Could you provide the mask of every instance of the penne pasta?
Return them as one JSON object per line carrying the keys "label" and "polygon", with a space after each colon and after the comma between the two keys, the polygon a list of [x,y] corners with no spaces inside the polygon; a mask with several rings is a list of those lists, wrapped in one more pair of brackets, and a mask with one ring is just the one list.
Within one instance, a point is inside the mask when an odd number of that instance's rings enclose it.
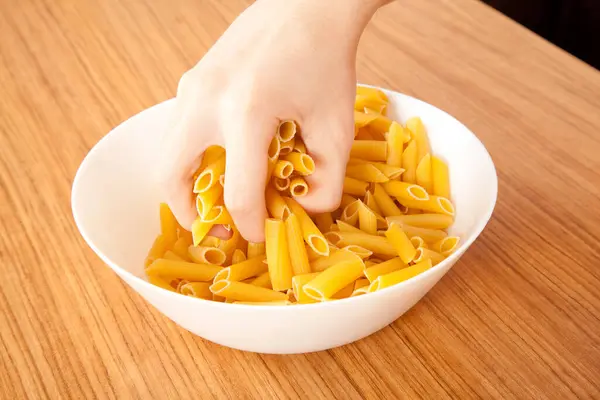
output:
{"label": "penne pasta", "polygon": [[403,214],[399,207],[397,206],[381,185],[375,183],[373,191],[373,196],[377,205],[380,209],[383,216],[387,217],[401,215]]}
{"label": "penne pasta", "polygon": [[416,249],[421,248],[428,248],[428,246],[424,239],[419,236],[413,236],[411,237],[410,238],[411,243]]}
{"label": "penne pasta", "polygon": [[188,249],[189,245],[184,238],[179,238],[172,247],[172,252],[176,254],[179,257],[186,261],[191,261],[191,260],[188,253]]}
{"label": "penne pasta", "polygon": [[249,259],[222,269],[214,278],[215,282],[222,280],[237,281],[242,281],[246,279],[255,277],[268,271],[268,267],[265,263],[265,257],[261,255],[251,259]]}
{"label": "penne pasta", "polygon": [[402,261],[399,257],[396,257],[386,261],[366,268],[364,274],[370,283],[372,282],[380,276],[390,273],[403,268],[407,267],[407,264]]}
{"label": "penne pasta", "polygon": [[213,236],[207,236],[201,241],[200,245],[208,247],[219,247],[220,243],[221,243],[221,239],[218,238]]}
{"label": "penne pasta", "polygon": [[402,181],[410,183],[416,183],[417,152],[417,146],[415,141],[411,140],[405,149],[402,156],[402,168],[404,169],[404,173],[402,175]]}
{"label": "penne pasta", "polygon": [[197,194],[196,199],[196,207],[198,214],[201,218],[205,218],[215,205],[222,198],[223,192],[223,186],[219,184],[212,187],[206,191],[201,193]]}
{"label": "penne pasta", "polygon": [[362,232],[361,230],[355,227],[350,224],[340,220],[336,220],[336,225],[338,228],[337,232],[338,231],[343,232]]}
{"label": "penne pasta", "polygon": [[361,197],[365,195],[369,185],[367,182],[348,177],[344,177],[343,192],[348,194],[357,196],[361,196]]}
{"label": "penne pasta", "polygon": [[280,145],[280,156],[283,156],[292,152],[295,146],[295,137],[290,140],[285,142],[281,142]]}
{"label": "penne pasta", "polygon": [[279,191],[282,192],[286,191],[290,186],[290,184],[291,180],[289,178],[283,179],[275,177],[273,177],[272,182],[274,188]]}
{"label": "penne pasta", "polygon": [[146,268],[154,261],[159,258],[162,258],[168,248],[168,243],[164,236],[161,233],[154,241],[149,251],[144,264]]}
{"label": "penne pasta", "polygon": [[310,273],[311,269],[304,244],[302,231],[299,219],[295,214],[291,214],[285,221],[285,226],[288,245],[293,274],[296,275]]}
{"label": "penne pasta", "polygon": [[253,258],[266,253],[265,247],[265,243],[263,242],[258,243],[256,242],[248,242],[247,251],[247,258]]}
{"label": "penne pasta", "polygon": [[172,292],[176,292],[175,288],[172,287],[168,281],[158,276],[150,275],[148,277],[148,281],[152,284],[159,287]]}
{"label": "penne pasta", "polygon": [[397,198],[400,202],[407,201],[412,201],[423,202],[429,200],[430,196],[429,195],[424,188],[415,184],[397,181],[392,181],[382,184],[382,186],[387,193],[391,196]]}
{"label": "penne pasta", "polygon": [[300,137],[296,137],[296,139],[294,145],[294,151],[300,153],[306,154],[307,152],[307,150],[305,144],[301,139]]}
{"label": "penne pasta", "polygon": [[297,132],[297,126],[295,122],[291,120],[284,120],[286,121],[281,121],[277,129],[276,135],[277,139],[281,142],[287,142],[293,139]]}
{"label": "penne pasta", "polygon": [[341,289],[331,296],[331,299],[342,299],[347,298],[351,296],[354,290],[355,282],[351,282],[343,288]]}
{"label": "penne pasta", "polygon": [[312,280],[320,274],[317,272],[297,275],[292,278],[292,288],[294,296],[299,304],[303,304],[316,303],[317,301],[306,294],[303,290],[304,285]]}
{"label": "penne pasta", "polygon": [[233,281],[221,280],[212,284],[210,287],[211,293],[236,301],[262,302],[279,301],[287,301],[288,297],[285,293],[249,284]]}
{"label": "penne pasta", "polygon": [[381,161],[385,162],[387,159],[387,143],[383,141],[369,140],[357,140],[353,142],[350,154],[350,157],[357,158],[364,160],[371,161]]}
{"label": "penne pasta", "polygon": [[227,257],[224,251],[218,248],[212,247],[196,246],[190,245],[187,250],[188,255],[193,261],[197,263],[201,263],[217,265],[223,265],[225,262]]}
{"label": "penne pasta", "polygon": [[214,145],[208,147],[204,153],[202,159],[200,166],[197,173],[194,175],[194,181],[200,173],[209,165],[213,163],[225,155],[225,149],[220,146]]}
{"label": "penne pasta", "polygon": [[195,181],[193,189],[193,193],[202,193],[208,190],[214,186],[218,184],[220,176],[225,173],[225,166],[226,158],[224,152],[220,157],[206,167],[198,176]]}
{"label": "penne pasta", "polygon": [[288,161],[279,159],[275,164],[272,174],[272,176],[282,179],[285,179],[290,177],[294,171],[294,168],[292,163]]}
{"label": "penne pasta", "polygon": [[269,186],[265,191],[265,201],[267,210],[271,218],[283,220],[289,216],[291,212],[288,206],[280,194],[273,188]]}
{"label": "penne pasta", "polygon": [[356,94],[358,95],[362,95],[362,96],[375,98],[381,100],[382,103],[386,104],[390,101],[389,100],[386,94],[382,91],[378,89],[366,86],[357,85],[356,90]]}
{"label": "penne pasta", "polygon": [[215,224],[202,221],[201,217],[197,217],[193,223],[192,226],[193,245],[197,247],[200,243],[206,236],[210,230]]}
{"label": "penne pasta", "polygon": [[427,193],[433,193],[433,187],[431,167],[431,158],[430,154],[426,154],[419,162],[417,166],[415,174],[416,178],[416,183],[420,186],[424,188]]}
{"label": "penne pasta", "polygon": [[247,258],[243,250],[239,249],[235,249],[232,256],[232,265],[238,264],[247,260]]}
{"label": "penne pasta", "polygon": [[[356,225],[358,221],[360,205],[362,203],[360,200],[356,200],[344,208],[340,217],[342,221],[346,223],[352,225]],[[339,228],[339,223],[338,226]]]}
{"label": "penne pasta", "polygon": [[415,227],[410,225],[394,222],[390,222],[400,225],[402,229],[410,239],[414,236],[418,236],[422,238],[426,242],[436,242],[446,237],[447,233],[442,230],[423,228]]}
{"label": "penne pasta", "polygon": [[377,203],[374,197],[374,195],[372,191],[368,191],[365,196],[364,198],[364,202],[374,213],[378,215],[382,215],[382,212]]}
{"label": "penne pasta", "polygon": [[379,163],[369,163],[374,166],[378,169],[383,173],[391,180],[396,179],[398,179],[404,171],[404,169],[399,167],[395,167],[387,164]]}
{"label": "penne pasta", "polygon": [[359,224],[360,230],[369,234],[373,235],[377,235],[377,218],[374,212],[367,206],[362,202],[360,202],[359,205],[358,215],[359,219]]}
{"label": "penne pasta", "polygon": [[361,258],[353,254],[354,259],[336,264],[325,270],[305,285],[302,289],[306,295],[318,301],[324,301],[329,299],[336,293],[359,278],[363,273],[365,265]]}
{"label": "penne pasta", "polygon": [[203,222],[208,223],[226,225],[232,225],[233,221],[230,215],[225,206],[214,206],[204,218],[202,218]]}
{"label": "penne pasta", "polygon": [[346,177],[352,178],[358,180],[366,182],[376,182],[380,183],[389,181],[389,178],[379,169],[370,163],[366,163],[368,164],[349,166],[346,169]]}
{"label": "penne pasta", "polygon": [[292,195],[292,196],[296,197],[300,197],[304,196],[309,193],[308,192],[308,185],[304,179],[304,178],[298,176],[291,179],[289,188]]}
{"label": "penne pasta", "polygon": [[268,148],[267,153],[267,183],[271,179],[276,163],[280,155],[281,147],[280,141],[275,136],[271,141]]}
{"label": "penne pasta", "polygon": [[410,133],[412,138],[416,144],[417,150],[417,156],[416,160],[417,164],[430,152],[429,144],[426,131],[421,119],[418,117],[413,117],[406,122],[406,126]]}
{"label": "penne pasta", "polygon": [[291,163],[293,167],[293,171],[303,176],[311,175],[315,170],[315,164],[312,158],[308,154],[293,152],[282,157],[284,158],[282,159]]}
{"label": "penne pasta", "polygon": [[432,267],[431,260],[427,260],[408,267],[404,268],[379,277],[372,282],[369,288],[369,292],[373,292],[379,290],[381,290],[407,280],[420,274],[426,271]]}
{"label": "penne pasta", "polygon": [[267,288],[272,289],[269,272],[267,271],[266,271],[252,280],[252,281],[249,283],[253,285]]}
{"label": "penne pasta", "polygon": [[405,138],[405,134],[404,130],[401,125],[396,122],[392,122],[388,131],[386,141],[387,139],[387,158],[386,163],[391,166],[396,167],[402,167],[402,155],[404,148]]}
{"label": "penne pasta", "polygon": [[209,288],[212,283],[204,282],[190,282],[181,286],[180,293],[184,295],[208,300],[212,300],[212,293]]}
{"label": "penne pasta", "polygon": [[329,255],[329,246],[325,238],[303,208],[293,199],[289,198],[285,198],[285,200],[292,212],[294,214],[298,217],[302,230],[305,242],[311,247],[314,252],[320,255],[325,256]]}
{"label": "penne pasta", "polygon": [[167,250],[162,257],[158,257],[161,258],[163,258],[169,260],[182,261],[186,261],[185,259],[179,256],[175,253],[173,251]]}
{"label": "penne pasta", "polygon": [[315,260],[310,263],[312,272],[321,272],[332,266],[341,262],[355,259],[356,254],[348,250],[338,250],[333,252],[327,257],[322,257]]}
{"label": "penne pasta", "polygon": [[389,241],[393,246],[403,262],[407,264],[413,260],[416,256],[416,250],[412,244],[410,240],[406,234],[402,229],[399,224],[392,223],[386,232],[385,235]]}
{"label": "penne pasta", "polygon": [[416,214],[414,215],[408,215],[388,216],[387,218],[388,222],[395,222],[421,228],[436,229],[446,229],[453,223],[453,219],[450,215],[436,214]]}
{"label": "penne pasta", "polygon": [[360,246],[354,245],[350,245],[346,246],[339,250],[349,251],[359,256],[362,260],[369,258],[373,253],[373,252]]}
{"label": "penne pasta", "polygon": [[350,204],[356,201],[358,199],[348,194],[342,194],[341,202],[340,203],[340,207],[342,210],[348,206]]}
{"label": "penne pasta", "polygon": [[169,206],[165,203],[161,203],[159,209],[161,230],[161,234],[166,243],[170,247],[177,241],[178,237],[178,229],[179,225]]}
{"label": "penne pasta", "polygon": [[445,162],[438,157],[432,156],[431,159],[432,188],[432,192],[434,195],[450,199],[450,194],[449,173],[448,168]]}
{"label": "penne pasta", "polygon": [[399,199],[404,205],[411,208],[429,212],[443,214],[449,216],[454,216],[454,212],[455,213],[453,204],[446,198],[441,197],[433,195],[428,198],[428,200],[424,201],[416,200],[412,200],[407,198]]}
{"label": "penne pasta", "polygon": [[321,232],[327,232],[332,224],[334,223],[332,216],[330,212],[325,212],[323,213],[317,214],[315,217],[315,221],[316,225]]}
{"label": "penne pasta", "polygon": [[233,304],[249,305],[256,306],[288,306],[294,304],[288,300],[278,300],[276,301],[257,302],[249,301],[233,301]]}
{"label": "penne pasta", "polygon": [[443,261],[445,257],[441,254],[432,250],[420,247],[421,248],[417,248],[417,252],[416,256],[412,262],[418,263],[426,260],[430,260],[433,266],[438,264]]}
{"label": "penne pasta", "polygon": [[359,129],[364,127],[368,125],[370,123],[376,118],[376,114],[366,114],[365,112],[359,111],[354,111],[354,115],[355,127]]}
{"label": "penne pasta", "polygon": [[274,290],[281,291],[291,288],[291,281],[293,274],[286,234],[286,229],[283,221],[274,219],[267,219],[265,223],[266,255],[267,255],[268,269],[272,286]]}
{"label": "penne pasta", "polygon": [[460,238],[456,236],[449,236],[431,245],[431,249],[447,257],[449,255],[457,248]]}
{"label": "penne pasta", "polygon": [[327,237],[331,242],[337,246],[357,245],[371,251],[375,254],[385,256],[390,256],[392,257],[397,256],[396,248],[384,237],[374,235],[370,235],[366,233],[344,232],[327,232]]}
{"label": "penne pasta", "polygon": [[203,281],[209,281],[213,279],[219,271],[223,269],[222,267],[209,264],[200,264],[182,261],[177,261],[162,259],[156,259],[146,270],[147,275],[155,275],[164,278],[169,278],[173,279],[178,278],[187,280],[192,282]]}

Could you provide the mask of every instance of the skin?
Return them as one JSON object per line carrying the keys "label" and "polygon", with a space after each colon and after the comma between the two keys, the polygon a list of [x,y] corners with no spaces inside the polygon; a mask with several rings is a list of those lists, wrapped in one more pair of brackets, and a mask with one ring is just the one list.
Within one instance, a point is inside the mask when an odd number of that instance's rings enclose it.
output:
{"label": "skin", "polygon": [[346,164],[354,136],[353,108],[356,78],[355,70],[356,52],[361,34],[376,10],[391,0],[258,0],[240,15],[197,65],[183,75],[179,83],[170,131],[164,136],[160,166],[160,179],[167,202],[182,226],[189,228],[197,214],[190,194],[193,174],[201,161],[203,152],[211,145],[222,145],[227,151],[224,196],[225,203],[243,237],[252,242],[264,242],[265,198],[267,149],[280,120],[292,119],[298,122],[308,151],[315,160],[316,172],[307,179],[310,186],[309,194],[296,200],[310,212],[331,211],[339,206]]}

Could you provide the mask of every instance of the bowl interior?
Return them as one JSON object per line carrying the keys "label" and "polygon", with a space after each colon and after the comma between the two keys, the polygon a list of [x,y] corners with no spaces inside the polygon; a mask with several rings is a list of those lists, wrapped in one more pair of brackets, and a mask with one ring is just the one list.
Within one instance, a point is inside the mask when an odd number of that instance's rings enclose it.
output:
{"label": "bowl interior", "polygon": [[[161,197],[154,172],[161,149],[160,144],[161,136],[167,129],[168,114],[174,105],[173,99],[148,109],[126,121],[113,130],[94,147],[82,163],[73,184],[72,205],[75,220],[84,238],[99,256],[113,268],[121,269],[145,280],[143,261],[150,246],[159,231],[158,207]],[[386,91],[391,100],[390,115],[403,123],[412,116],[421,117],[427,129],[433,153],[447,161],[449,165],[452,197],[456,210],[456,220],[450,232],[462,238],[457,254],[461,254],[477,237],[491,216],[497,193],[497,177],[491,158],[479,140],[462,124],[446,113],[426,103],[396,92]]]}

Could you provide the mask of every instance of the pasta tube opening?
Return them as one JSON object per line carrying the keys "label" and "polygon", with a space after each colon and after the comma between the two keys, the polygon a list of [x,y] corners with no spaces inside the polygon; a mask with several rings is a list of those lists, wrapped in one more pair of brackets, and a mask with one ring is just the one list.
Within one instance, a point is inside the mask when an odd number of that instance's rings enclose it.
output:
{"label": "pasta tube opening", "polygon": [[219,280],[212,284],[209,288],[212,293],[216,295],[223,292],[226,289],[230,286],[231,282],[227,280]]}
{"label": "pasta tube opening", "polygon": [[291,140],[295,137],[297,131],[297,127],[295,122],[290,120],[281,121],[277,129],[277,133],[276,135],[278,139],[282,142],[287,142]]}
{"label": "pasta tube opening", "polygon": [[288,178],[283,179],[276,177],[274,177],[272,182],[277,191],[283,191],[287,190],[290,186],[290,179]]}
{"label": "pasta tube opening", "polygon": [[291,195],[295,197],[300,197],[305,196],[308,192],[308,186],[305,180],[301,177],[296,177],[292,179],[291,179],[289,187]]}

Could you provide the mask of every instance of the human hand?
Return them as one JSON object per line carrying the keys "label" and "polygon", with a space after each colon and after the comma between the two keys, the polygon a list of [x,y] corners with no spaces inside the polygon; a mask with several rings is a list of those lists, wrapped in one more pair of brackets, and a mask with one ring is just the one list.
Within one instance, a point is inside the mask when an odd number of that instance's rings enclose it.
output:
{"label": "human hand", "polygon": [[264,194],[267,171],[267,149],[280,120],[295,120],[300,125],[302,138],[316,165],[316,172],[307,179],[310,189],[309,194],[296,200],[310,212],[330,211],[339,205],[347,159],[354,138],[353,107],[355,92],[355,61],[357,44],[363,29],[382,0],[259,0],[240,15],[197,65],[183,75],[179,84],[171,132],[166,133],[160,165],[161,181],[169,204],[179,222],[189,229],[196,215],[191,196],[192,178],[206,148],[212,145],[222,145],[227,151],[224,196],[225,204],[242,236],[252,242],[264,242],[264,221],[266,217]]}

